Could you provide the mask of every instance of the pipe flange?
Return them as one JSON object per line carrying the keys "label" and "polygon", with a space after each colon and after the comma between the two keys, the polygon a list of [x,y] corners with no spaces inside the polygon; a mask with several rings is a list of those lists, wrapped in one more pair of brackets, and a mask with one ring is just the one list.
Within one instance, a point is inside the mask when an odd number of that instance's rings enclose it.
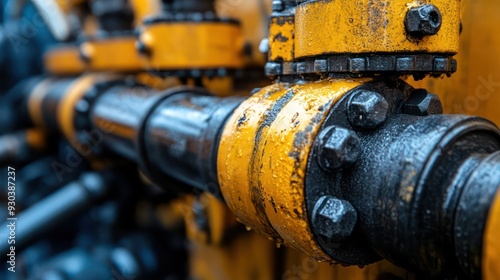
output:
{"label": "pipe flange", "polygon": [[445,75],[449,76],[457,71],[457,61],[451,55],[439,54],[360,54],[358,55],[338,55],[302,61],[290,62],[268,62],[265,67],[266,75],[272,78],[281,77],[296,77],[296,78],[317,80],[319,78],[332,77],[336,78],[361,77],[370,77],[376,75],[390,75],[394,76],[411,75],[417,80],[422,79],[428,75],[435,76]]}
{"label": "pipe flange", "polygon": [[[339,181],[343,172],[348,172],[352,165],[357,163],[353,161],[337,169],[326,169],[322,163],[324,139],[317,137],[308,160],[307,173],[305,185],[305,192],[308,214],[316,240],[323,250],[336,262],[346,265],[367,265],[378,261],[382,258],[364,242],[364,239],[355,228],[348,234],[350,226],[354,223],[351,215],[345,216],[352,218],[346,220],[347,226],[338,227],[340,239],[325,238],[324,229],[318,221],[318,205],[326,196],[339,201],[345,201]],[[353,89],[334,105],[321,127],[320,131],[328,131],[332,127],[341,128],[354,134],[361,134],[370,133],[383,124],[390,114],[402,113],[404,101],[408,99],[413,89],[401,80],[396,80],[390,88],[383,82],[370,82]],[[368,122],[353,119],[353,115],[367,117]],[[344,207],[343,214],[348,213],[349,207]],[[379,106],[361,106],[374,104]],[[360,106],[364,109],[360,114]],[[375,121],[370,120],[372,115]]]}
{"label": "pipe flange", "polygon": [[101,156],[104,152],[102,145],[94,145],[91,132],[93,128],[91,117],[91,110],[95,102],[99,96],[114,86],[121,85],[133,86],[138,84],[135,80],[131,79],[124,80],[115,80],[100,82],[95,84],[87,90],[83,97],[74,105],[75,117],[73,122],[76,132],[76,138],[82,150],[91,151],[90,155],[97,156]]}

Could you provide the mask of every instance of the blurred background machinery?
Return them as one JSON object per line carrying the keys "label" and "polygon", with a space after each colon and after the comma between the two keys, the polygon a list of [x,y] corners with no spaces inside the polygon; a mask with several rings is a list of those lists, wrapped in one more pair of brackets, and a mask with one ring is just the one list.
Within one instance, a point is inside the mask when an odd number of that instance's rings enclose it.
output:
{"label": "blurred background machinery", "polygon": [[499,115],[500,65],[498,26],[500,3],[494,0],[471,1],[447,0],[419,1],[397,0],[281,1],[197,0],[3,0],[0,13],[0,110],[1,216],[3,224],[0,233],[1,279],[343,279],[370,280],[415,279],[500,279],[500,146]]}

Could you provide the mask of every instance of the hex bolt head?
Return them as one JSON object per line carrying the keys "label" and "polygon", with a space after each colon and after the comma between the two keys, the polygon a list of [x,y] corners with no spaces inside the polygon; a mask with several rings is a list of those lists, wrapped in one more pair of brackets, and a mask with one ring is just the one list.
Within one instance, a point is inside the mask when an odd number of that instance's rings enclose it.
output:
{"label": "hex bolt head", "polygon": [[272,62],[268,62],[265,66],[265,72],[266,76],[274,77],[277,76],[281,75],[282,71],[282,66],[280,63]]}
{"label": "hex bolt head", "polygon": [[151,51],[148,46],[146,46],[141,40],[137,40],[139,41],[136,41],[136,48],[139,53],[139,54],[144,55],[146,56],[151,54]]}
{"label": "hex bolt head", "polygon": [[418,89],[413,91],[409,98],[405,102],[403,106],[403,113],[408,114],[422,116],[426,116],[436,114],[442,114],[443,108],[439,98],[437,95],[430,93],[424,89]]}
{"label": "hex bolt head", "polygon": [[259,52],[261,52],[263,54],[267,54],[269,51],[269,39],[267,38],[263,38],[265,39],[262,39],[259,45]]}
{"label": "hex bolt head", "polygon": [[312,224],[314,232],[321,238],[324,238],[324,241],[328,243],[337,244],[341,243],[347,239],[352,233],[355,227],[357,220],[357,212],[353,206],[347,201],[330,196],[322,196],[314,205]]}
{"label": "hex bolt head", "polygon": [[272,1],[272,11],[276,12],[280,12],[283,11],[284,7],[283,2],[281,1]]}
{"label": "hex bolt head", "polygon": [[371,129],[378,127],[387,120],[389,109],[389,105],[386,99],[381,95],[373,91],[361,90],[354,94],[348,105],[348,116],[350,123],[354,126],[362,128]]}
{"label": "hex bolt head", "polygon": [[318,161],[320,166],[327,171],[332,171],[353,164],[357,159],[360,153],[360,141],[355,132],[345,128],[334,126],[329,126],[319,134],[320,140],[318,150]]}
{"label": "hex bolt head", "polygon": [[413,8],[408,11],[405,19],[405,23],[406,29],[409,35],[414,37],[421,38],[425,36],[428,36],[437,34],[441,27],[442,23],[442,16],[439,10],[435,5],[431,4],[427,4],[419,7]]}

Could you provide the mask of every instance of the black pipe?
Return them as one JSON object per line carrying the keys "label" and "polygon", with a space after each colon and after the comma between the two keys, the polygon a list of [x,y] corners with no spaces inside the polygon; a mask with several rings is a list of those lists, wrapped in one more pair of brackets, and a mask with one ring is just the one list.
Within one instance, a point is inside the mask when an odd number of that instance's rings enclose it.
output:
{"label": "black pipe", "polygon": [[[500,163],[497,152],[493,158],[490,154],[500,150],[500,137],[494,125],[478,118],[440,115],[423,118],[405,115],[395,115],[389,119],[384,127],[373,133],[359,134],[363,145],[370,148],[364,149],[358,163],[350,172],[343,174],[339,187],[343,197],[352,203],[358,211],[358,225],[364,236],[378,253],[394,263],[418,271],[426,272],[431,278],[453,277],[464,274],[455,268],[462,266],[466,275],[476,278],[481,271],[480,262],[482,255],[482,235],[492,200],[500,184]],[[477,178],[478,169],[483,176]],[[484,178],[484,171],[490,175]]]}
{"label": "black pipe", "polygon": [[216,163],[219,142],[224,125],[236,107],[242,102],[243,98],[220,98],[213,96],[202,96],[192,93],[180,93],[172,96],[164,100],[150,115],[145,125],[144,135],[145,161],[153,163],[160,172],[199,189],[213,194],[218,197],[222,198],[218,185]]}
{"label": "black pipe", "polygon": [[[375,82],[364,85],[348,94],[333,106],[322,126],[322,130],[334,126],[350,130],[359,137],[359,156],[354,164],[338,170],[326,170],[321,167],[321,148],[322,142],[319,136],[309,158],[305,190],[308,214],[318,243],[334,259],[345,264],[368,264],[377,260],[373,255],[373,251],[397,265],[421,274],[427,279],[477,279],[481,277],[481,267],[483,236],[489,209],[500,185],[500,131],[493,123],[477,117],[454,115],[430,115],[426,116],[403,114],[402,109],[413,104],[412,94],[421,93],[401,81],[387,82]],[[319,235],[322,223],[314,223],[316,201],[326,195],[347,201],[356,209],[358,218],[354,232],[341,244],[329,242]],[[377,128],[366,128],[353,125],[348,113],[352,98],[360,90],[379,93],[389,103],[387,119]],[[420,108],[433,109],[427,104],[418,104]],[[436,98],[426,93],[430,99]]]}
{"label": "black pipe", "polygon": [[15,232],[15,243],[11,244],[3,241],[0,245],[0,256],[5,257],[12,245],[18,248],[24,248],[41,236],[63,222],[90,207],[109,193],[112,186],[108,181],[107,174],[94,172],[83,174],[78,180],[68,184],[49,196],[40,201],[3,224],[0,230],[0,235],[4,241]]}
{"label": "black pipe", "polygon": [[33,121],[30,115],[28,106],[29,100],[28,101],[29,96],[40,83],[43,79],[39,77],[21,81],[13,87],[4,95],[0,97],[0,117],[3,121],[0,127],[0,134],[4,134],[26,129],[33,126]]}
{"label": "black pipe", "polygon": [[101,85],[97,98],[90,101],[90,110],[91,126],[96,130],[86,132],[89,134],[94,134],[94,145],[103,145],[118,154],[130,160],[137,162],[138,158],[138,153],[137,140],[140,128],[144,120],[148,114],[164,95],[159,92],[137,84],[129,85],[124,83],[113,85],[107,88]]}
{"label": "black pipe", "polygon": [[29,139],[29,131],[20,131],[22,132],[13,133],[0,136],[0,167],[5,167],[9,166],[16,167],[20,165],[24,164],[37,158],[41,154],[41,150],[33,146]]}
{"label": "black pipe", "polygon": [[215,13],[214,0],[163,0],[163,7],[165,11],[175,13],[198,13],[211,12]]}
{"label": "black pipe", "polygon": [[168,187],[176,180],[220,197],[216,173],[216,158],[219,140],[224,124],[235,108],[239,105],[243,98],[227,98],[223,99],[210,95],[203,89],[191,87],[177,87],[160,93],[146,88],[140,85],[131,86],[123,85],[117,85],[107,89],[92,102],[90,113],[93,128],[98,130],[105,147],[122,156],[139,163],[145,174],[157,184]]}
{"label": "black pipe", "polygon": [[99,22],[100,30],[109,33],[133,30],[133,26],[134,16],[131,8],[127,0],[91,0],[91,6],[92,14],[96,17],[98,22]]}

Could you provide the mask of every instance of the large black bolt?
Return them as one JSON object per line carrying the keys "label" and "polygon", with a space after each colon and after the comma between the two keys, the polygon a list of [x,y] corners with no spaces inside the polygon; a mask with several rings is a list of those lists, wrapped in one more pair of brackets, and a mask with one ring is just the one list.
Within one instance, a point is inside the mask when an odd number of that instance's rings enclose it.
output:
{"label": "large black bolt", "polygon": [[383,96],[375,92],[363,90],[354,93],[354,94],[348,105],[348,116],[351,124],[357,127],[371,129],[377,127],[386,121],[389,110],[389,104]]}
{"label": "large black bolt", "polygon": [[358,158],[360,151],[360,141],[355,132],[345,128],[334,126],[329,126],[319,134],[320,140],[318,148],[318,153],[319,155],[318,160],[321,167],[326,170],[329,171],[335,170],[353,164]]}
{"label": "large black bolt", "polygon": [[420,38],[425,36],[434,35],[440,30],[442,22],[442,17],[440,12],[438,8],[432,4],[429,4],[410,9],[407,13],[405,20],[405,24],[408,34],[414,37]]}
{"label": "large black bolt", "polygon": [[355,227],[357,220],[357,213],[353,206],[347,201],[330,196],[324,196],[318,199],[314,207],[312,223],[314,232],[327,243],[333,244],[339,244],[346,240],[352,233]]}
{"label": "large black bolt", "polygon": [[443,110],[442,105],[438,96],[434,94],[430,93],[424,89],[418,89],[413,91],[408,100],[406,100],[403,106],[403,113],[408,114],[422,116],[426,116],[436,114],[442,114]]}

